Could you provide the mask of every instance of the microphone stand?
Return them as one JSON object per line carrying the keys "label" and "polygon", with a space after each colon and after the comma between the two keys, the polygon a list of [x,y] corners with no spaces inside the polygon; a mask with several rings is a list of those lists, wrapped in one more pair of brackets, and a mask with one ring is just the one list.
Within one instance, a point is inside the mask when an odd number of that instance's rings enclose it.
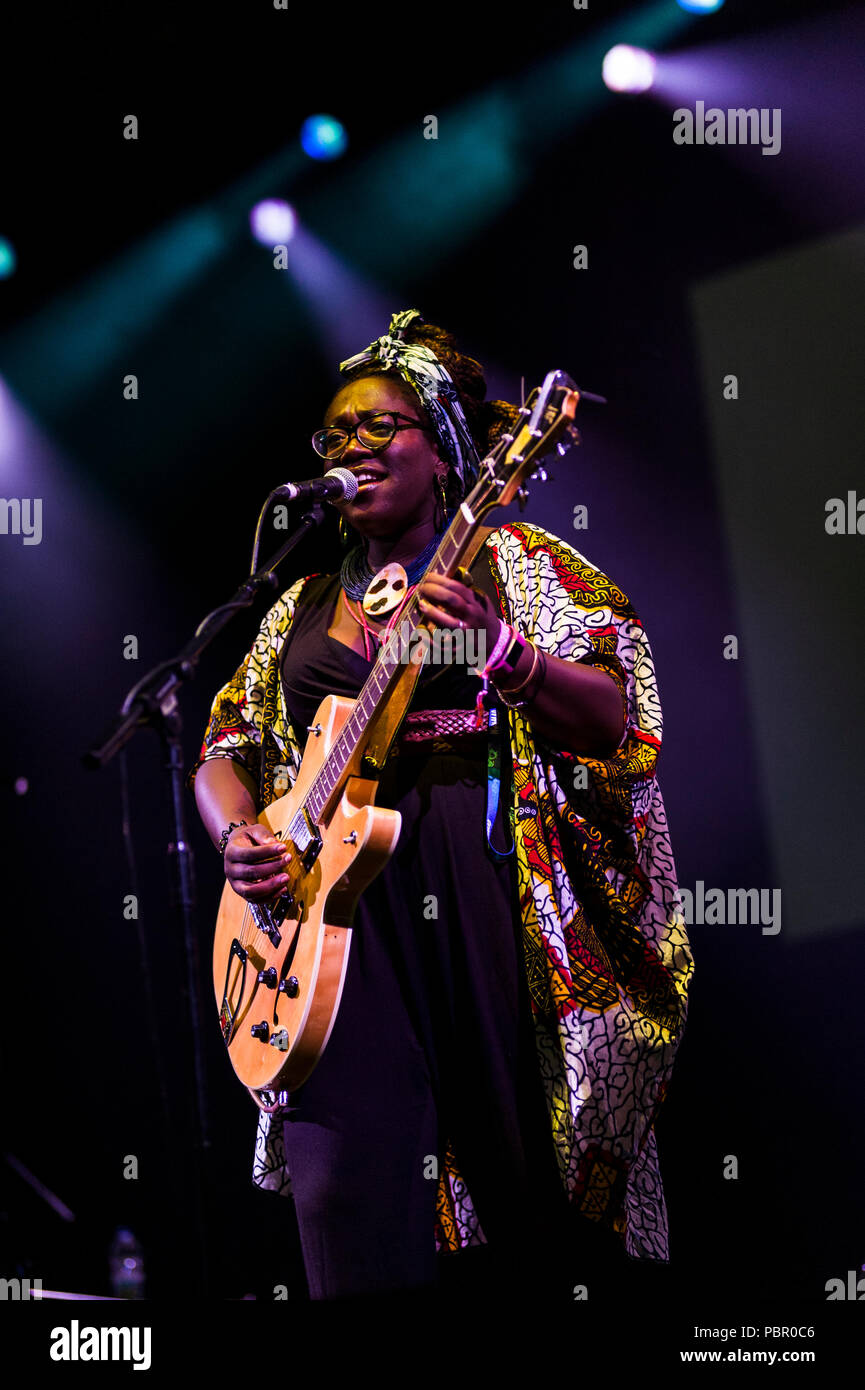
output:
{"label": "microphone stand", "polygon": [[[192,1111],[193,1139],[201,1180],[195,1184],[195,1219],[199,1258],[197,1283],[199,1296],[207,1297],[209,1280],[208,1234],[204,1209],[208,1172],[207,1160],[210,1143],[196,931],[194,927],[195,889],[194,857],[186,832],[184,761],[181,740],[182,724],[177,696],[182,683],[192,678],[201,655],[237,612],[251,606],[261,588],[277,588],[276,568],[305,535],[324,521],[324,509],[317,500],[277,552],[243,582],[229,601],[207,614],[178,655],[158,664],[131,688],[124,700],[112,730],[104,740],[81,757],[85,766],[95,770],[103,768],[141,727],[152,726],[159,733],[167,756],[164,765],[169,777],[173,838],[167,846],[172,875],[172,910],[176,924],[183,934],[186,969],[186,990],[192,1039],[191,1059],[194,1100]],[[149,976],[143,983],[152,1002]]]}

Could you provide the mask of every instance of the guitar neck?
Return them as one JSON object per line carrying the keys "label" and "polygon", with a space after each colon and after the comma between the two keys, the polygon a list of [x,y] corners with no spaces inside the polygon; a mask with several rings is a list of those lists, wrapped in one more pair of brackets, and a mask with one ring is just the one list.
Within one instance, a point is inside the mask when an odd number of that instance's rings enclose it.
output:
{"label": "guitar neck", "polygon": [[[367,732],[384,703],[413,636],[422,627],[423,615],[413,594],[402,612],[399,625],[384,644],[347,720],[307,794],[303,806],[313,824],[319,820],[330,802],[341,787],[347,770],[355,760],[358,749],[363,745]],[[464,503],[442,540],[424,575],[449,577],[454,574],[478,526],[468,504]]]}
{"label": "guitar neck", "polygon": [[[563,435],[578,443],[579,436],[572,423],[579,395],[573,381],[562,371],[549,372],[542,386],[518,412],[524,418],[515,434],[505,433],[482,462],[474,488],[461,505],[424,575],[453,577],[485,513],[496,507],[505,506],[518,494],[523,499],[522,481],[540,459],[555,447],[564,452]],[[400,623],[384,644],[351,712],[308,792],[290,829],[296,844],[304,842],[342,786],[348,770],[368,737],[372,724],[386,700],[412,638],[425,620],[413,594],[402,612]]]}

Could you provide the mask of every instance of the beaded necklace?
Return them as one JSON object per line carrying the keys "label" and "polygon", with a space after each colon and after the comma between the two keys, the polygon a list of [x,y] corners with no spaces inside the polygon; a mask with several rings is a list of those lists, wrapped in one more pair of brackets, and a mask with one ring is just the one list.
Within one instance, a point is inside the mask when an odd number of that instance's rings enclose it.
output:
{"label": "beaded necklace", "polygon": [[[349,596],[356,600],[362,600],[375,575],[367,560],[365,547],[360,543],[345,555],[340,572],[340,579],[342,587]],[[448,529],[456,515],[456,508],[447,512],[444,527],[433,538],[421,553],[405,569],[409,586],[416,586],[425,573],[428,566],[440,543],[442,534]]]}
{"label": "beaded necklace", "polygon": [[365,614],[361,608],[356,613],[348,599],[354,599],[356,603],[364,599],[371,584],[388,569],[388,565],[376,574],[369,565],[364,544],[358,544],[344,558],[340,573],[343,601],[346,609],[355,621],[363,628],[366,660],[370,660],[370,636],[374,637],[380,644],[390,635],[411,594],[416,590],[440,544],[442,534],[448,529],[456,513],[455,509],[446,512],[443,530],[437,532],[421,553],[407,567],[399,566],[400,576],[405,575],[406,591],[386,627],[379,632],[368,625]]}

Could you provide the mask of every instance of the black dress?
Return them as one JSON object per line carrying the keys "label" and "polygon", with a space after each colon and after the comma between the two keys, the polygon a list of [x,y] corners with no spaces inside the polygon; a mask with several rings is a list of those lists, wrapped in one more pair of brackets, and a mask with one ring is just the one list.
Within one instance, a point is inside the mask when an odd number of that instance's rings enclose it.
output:
{"label": "black dress", "polygon": [[[537,1067],[517,908],[515,855],[497,863],[486,846],[487,739],[481,735],[472,754],[398,753],[383,768],[375,804],[399,810],[403,826],[393,856],[358,901],[341,1006],[322,1058],[306,1083],[290,1095],[283,1135],[310,1293],[314,1300],[431,1287],[442,1277],[434,1241],[436,1183],[449,1140],[491,1250],[516,1261],[566,1204],[555,1163],[550,1124]],[[328,693],[356,697],[372,664],[326,632],[341,587],[335,574],[310,580],[301,595],[284,653],[282,676],[286,703],[301,748],[319,702]],[[464,665],[424,666],[409,710],[473,708],[480,684]],[[503,766],[502,798],[491,838],[500,849],[512,843],[501,803],[507,804],[507,767]],[[473,580],[493,593],[488,563],[482,554],[473,568]],[[472,1251],[443,1258],[466,1261]]]}

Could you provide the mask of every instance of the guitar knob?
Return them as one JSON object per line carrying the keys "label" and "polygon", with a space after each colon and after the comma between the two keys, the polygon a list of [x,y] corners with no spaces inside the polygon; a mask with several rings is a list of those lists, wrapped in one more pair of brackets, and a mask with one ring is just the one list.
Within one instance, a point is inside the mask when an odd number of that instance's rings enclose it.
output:
{"label": "guitar knob", "polygon": [[264,985],[268,988],[276,988],[277,982],[277,971],[275,967],[271,966],[265,970],[258,972],[257,980],[259,985]]}
{"label": "guitar knob", "polygon": [[280,982],[278,991],[290,998],[296,998],[299,992],[299,982],[295,976],[292,976],[287,979]]}
{"label": "guitar knob", "polygon": [[259,1040],[263,1042],[267,1042],[269,1035],[269,1027],[266,1020],[251,1026],[251,1035]]}

